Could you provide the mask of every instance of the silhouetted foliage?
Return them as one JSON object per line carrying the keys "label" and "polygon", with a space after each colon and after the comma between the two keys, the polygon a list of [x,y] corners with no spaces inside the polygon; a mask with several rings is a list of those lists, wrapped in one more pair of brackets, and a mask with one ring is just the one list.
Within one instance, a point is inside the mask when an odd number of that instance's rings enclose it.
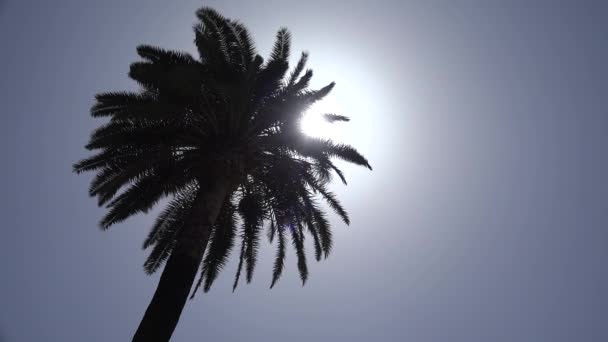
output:
{"label": "silhouetted foliage", "polygon": [[[110,119],[92,133],[87,149],[95,151],[94,155],[73,165],[76,173],[91,171],[96,173],[89,190],[108,211],[99,224],[105,229],[135,214],[148,211],[165,196],[171,198],[165,209],[160,213],[143,245],[152,250],[144,265],[147,273],[155,272],[178,246],[189,217],[198,213],[192,211],[198,195],[207,189],[206,184],[213,183],[218,172],[229,173],[233,182],[211,227],[209,242],[200,263],[201,273],[194,294],[200,285],[207,292],[225,264],[235,244],[239,242],[239,263],[234,285],[235,289],[243,268],[247,283],[251,281],[256,263],[262,230],[267,226],[269,239],[277,244],[271,287],[275,285],[284,268],[287,239],[291,240],[297,256],[297,265],[303,284],[308,276],[304,246],[305,231],[314,239],[316,261],[329,255],[332,245],[330,225],[320,204],[324,199],[347,225],[350,219],[334,194],[326,188],[334,172],[346,184],[343,173],[331,160],[336,158],[372,169],[367,160],[351,146],[304,135],[300,129],[300,120],[309,106],[328,95],[335,83],[317,90],[307,89],[313,72],[305,69],[308,54],[303,53],[293,71],[287,76],[291,36],[285,27],[278,31],[269,59],[265,61],[257,54],[249,33],[241,23],[226,18],[210,8],[203,8],[196,12],[199,22],[194,29],[199,58],[183,53],[146,45],[138,46],[137,51],[142,60],[131,65],[129,76],[142,86],[138,92],[110,92],[97,95],[91,115]],[[324,117],[330,122],[348,120],[345,116],[329,114]]]}

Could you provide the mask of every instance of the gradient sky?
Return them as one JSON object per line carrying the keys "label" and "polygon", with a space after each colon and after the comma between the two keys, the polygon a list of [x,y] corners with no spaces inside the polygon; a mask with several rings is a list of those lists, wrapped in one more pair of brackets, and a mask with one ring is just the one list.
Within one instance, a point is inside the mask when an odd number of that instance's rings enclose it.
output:
{"label": "gradient sky", "polygon": [[210,292],[188,302],[172,341],[294,341],[537,342],[608,341],[608,102],[608,9],[603,1],[372,1],[75,1],[46,1],[10,0],[0,3],[1,200],[0,277],[0,341],[129,341],[156,287],[158,276],[146,276],[141,266],[147,254],[140,248],[154,215],[138,216],[103,233],[96,226],[103,212],[86,193],[91,175],[72,175],[71,164],[86,155],[84,145],[92,128],[101,123],[88,115],[95,92],[135,88],[126,75],[130,63],[136,60],[135,46],[145,43],[194,52],[193,38],[194,10],[208,4],[230,17],[240,19],[249,27],[262,54],[267,55],[278,27],[288,26],[294,36],[293,51],[309,50],[316,87],[337,80],[332,97],[352,122],[337,128],[343,138],[367,154],[375,171],[346,167],[349,186],[334,185],[352,217],[350,228],[335,220],[335,250],[328,260],[315,264],[309,255],[311,274],[305,288],[299,284],[293,254],[288,255],[287,271],[275,289],[270,290],[272,246],[266,246],[252,284],[230,291],[236,263],[230,263]]}

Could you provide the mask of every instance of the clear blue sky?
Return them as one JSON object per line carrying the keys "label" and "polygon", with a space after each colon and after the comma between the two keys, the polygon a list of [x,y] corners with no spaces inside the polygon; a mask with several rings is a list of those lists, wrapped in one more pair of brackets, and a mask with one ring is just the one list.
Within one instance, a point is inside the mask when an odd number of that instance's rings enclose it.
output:
{"label": "clear blue sky", "polygon": [[222,1],[54,1],[0,0],[0,155],[1,223],[0,252],[0,341],[129,341],[157,284],[158,276],[146,276],[141,268],[146,255],[140,247],[154,216],[140,216],[102,233],[96,226],[102,212],[86,192],[91,175],[71,175],[71,164],[85,155],[83,147],[91,129],[100,123],[87,115],[95,92],[134,88],[126,76],[129,64],[136,60],[135,46],[144,43],[192,51],[194,10],[206,4],[248,25],[262,53],[267,53],[279,26],[291,28],[295,51],[309,50],[318,85],[337,80],[334,96],[352,120],[350,138],[372,161],[374,172],[348,168],[349,186],[334,186],[352,215],[350,228],[335,221],[335,251],[326,262],[312,264],[308,285],[300,287],[293,255],[289,255],[287,272],[275,289],[269,290],[272,248],[266,248],[252,284],[230,292],[235,263],[230,263],[210,292],[188,303],[172,341],[291,341],[540,342],[608,342],[608,27],[606,2],[600,1]]}

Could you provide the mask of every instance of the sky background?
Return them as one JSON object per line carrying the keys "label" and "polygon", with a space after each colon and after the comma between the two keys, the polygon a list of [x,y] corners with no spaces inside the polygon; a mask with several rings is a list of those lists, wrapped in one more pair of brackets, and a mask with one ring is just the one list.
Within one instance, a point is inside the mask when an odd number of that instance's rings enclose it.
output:
{"label": "sky background", "polygon": [[300,286],[293,254],[288,255],[286,272],[276,287],[270,291],[272,247],[266,244],[252,284],[230,291],[236,265],[231,261],[208,294],[199,295],[187,304],[172,341],[296,341],[535,342],[608,341],[608,84],[608,9],[603,1],[246,1],[56,1],[0,0],[0,159],[0,218],[0,341],[130,341],[156,286],[159,275],[147,276],[141,268],[147,254],[140,247],[155,216],[139,216],[103,232],[96,226],[103,212],[86,193],[92,175],[72,175],[70,165],[87,154],[83,147],[91,130],[102,122],[88,116],[95,92],[136,88],[126,75],[138,44],[146,43],[193,52],[194,10],[208,4],[227,16],[242,20],[250,29],[262,55],[268,54],[277,29],[285,25],[293,32],[293,57],[308,49],[317,87],[337,81],[331,99],[352,122],[336,127],[336,136],[358,147],[370,159],[375,171],[346,167],[349,186],[333,186],[351,213],[352,226],[346,227],[333,217],[336,247],[329,259],[316,264],[309,255],[311,274],[305,287]]}

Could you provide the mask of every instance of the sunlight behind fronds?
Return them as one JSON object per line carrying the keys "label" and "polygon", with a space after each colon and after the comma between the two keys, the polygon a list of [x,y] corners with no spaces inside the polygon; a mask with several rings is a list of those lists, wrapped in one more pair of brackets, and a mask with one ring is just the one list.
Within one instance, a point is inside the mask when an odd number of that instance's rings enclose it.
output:
{"label": "sunlight behind fronds", "polygon": [[339,141],[343,141],[343,130],[340,122],[330,122],[323,116],[327,114],[340,115],[346,115],[349,113],[343,113],[342,108],[336,100],[329,97],[327,97],[311,106],[306,112],[300,124],[302,131],[308,136],[320,138],[327,138]]}

